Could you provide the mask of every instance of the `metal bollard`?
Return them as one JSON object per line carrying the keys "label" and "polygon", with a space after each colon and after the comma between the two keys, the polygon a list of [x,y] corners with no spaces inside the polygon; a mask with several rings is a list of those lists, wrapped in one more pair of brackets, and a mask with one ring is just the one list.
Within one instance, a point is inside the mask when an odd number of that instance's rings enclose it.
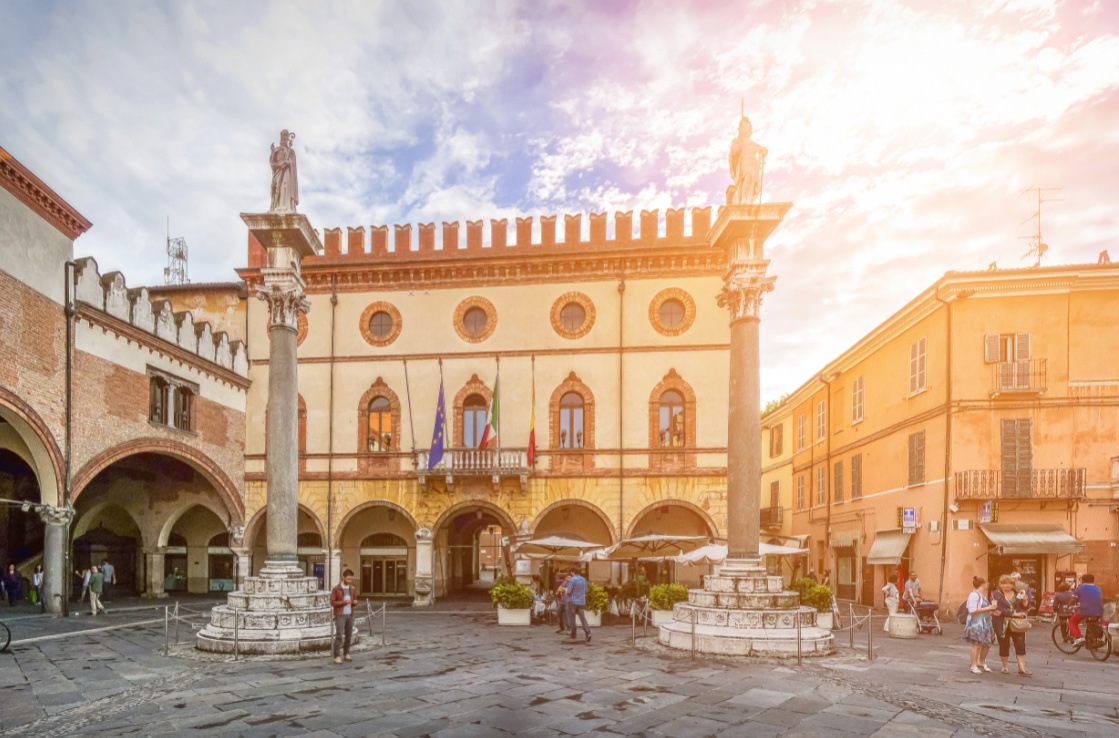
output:
{"label": "metal bollard", "polygon": [[239,659],[239,627],[240,615],[235,612],[234,635],[234,659],[235,661]]}
{"label": "metal bollard", "polygon": [[849,648],[854,649],[854,639],[855,617],[853,611],[853,604],[849,602]]}
{"label": "metal bollard", "polygon": [[387,604],[382,604],[381,613],[382,617],[381,632],[381,645],[383,646],[387,645],[386,640],[386,630],[387,608]]}
{"label": "metal bollard", "polygon": [[798,610],[796,617],[797,643],[797,665],[801,667],[803,658],[802,649],[802,620],[800,611]]}
{"label": "metal bollard", "polygon": [[175,603],[174,620],[175,618],[175,636],[174,636],[176,645],[180,644],[179,643],[179,624],[180,620],[179,613],[179,603],[177,600]]}
{"label": "metal bollard", "polygon": [[873,615],[872,611],[867,614],[868,638],[867,637],[868,645],[868,661],[874,661],[873,642],[874,627],[873,624]]}
{"label": "metal bollard", "polygon": [[698,615],[698,610],[693,608],[691,611],[691,658],[694,659],[696,651],[696,631]]}
{"label": "metal bollard", "polygon": [[164,608],[164,628],[165,640],[164,655],[169,656],[169,610],[166,605]]}

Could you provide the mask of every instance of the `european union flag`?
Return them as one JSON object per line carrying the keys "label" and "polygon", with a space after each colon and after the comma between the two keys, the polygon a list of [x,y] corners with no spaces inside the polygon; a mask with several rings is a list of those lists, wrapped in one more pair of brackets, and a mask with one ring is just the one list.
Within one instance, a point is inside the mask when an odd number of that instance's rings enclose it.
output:
{"label": "european union flag", "polygon": [[441,462],[444,454],[444,441],[446,425],[446,419],[443,382],[441,377],[435,423],[428,460],[428,470],[430,471]]}

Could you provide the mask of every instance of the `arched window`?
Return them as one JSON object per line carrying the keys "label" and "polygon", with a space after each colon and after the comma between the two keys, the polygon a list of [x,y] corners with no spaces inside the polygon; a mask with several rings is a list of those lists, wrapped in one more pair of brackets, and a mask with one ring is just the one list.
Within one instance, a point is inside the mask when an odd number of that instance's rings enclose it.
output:
{"label": "arched window", "polygon": [[392,425],[391,402],[383,396],[377,396],[372,399],[368,406],[367,421],[368,425],[367,450],[371,452],[391,451],[396,441]]}
{"label": "arched window", "polygon": [[568,392],[561,397],[559,405],[559,448],[564,449],[580,449],[584,447],[584,398],[576,392]]}
{"label": "arched window", "polygon": [[464,400],[462,414],[463,442],[465,447],[470,448],[478,447],[482,438],[487,421],[487,404],[485,398],[478,394],[472,394]]}
{"label": "arched window", "polygon": [[306,532],[297,534],[297,546],[301,548],[305,547],[312,548],[322,548],[322,536],[316,532]]}
{"label": "arched window", "polygon": [[686,442],[686,421],[684,399],[680,393],[674,390],[668,390],[661,395],[659,402],[659,441],[661,447],[684,447]]}
{"label": "arched window", "polygon": [[407,547],[407,541],[398,535],[391,533],[383,532],[369,535],[361,542],[361,548],[403,547]]}

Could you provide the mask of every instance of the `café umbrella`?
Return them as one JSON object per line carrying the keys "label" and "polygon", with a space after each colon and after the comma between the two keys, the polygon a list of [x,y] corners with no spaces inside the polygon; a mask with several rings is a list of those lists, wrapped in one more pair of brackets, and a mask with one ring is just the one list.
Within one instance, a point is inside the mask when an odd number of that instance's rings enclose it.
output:
{"label": "caf\u00e9 umbrella", "polygon": [[544,538],[522,542],[513,549],[513,554],[534,558],[579,559],[590,552],[604,548],[602,544],[574,539],[570,539],[557,536],[551,536]]}
{"label": "caf\u00e9 umbrella", "polygon": [[650,534],[623,540],[607,549],[603,558],[616,561],[628,561],[647,558],[681,555],[692,551],[709,543],[710,539],[705,536],[684,536],[660,534]]}

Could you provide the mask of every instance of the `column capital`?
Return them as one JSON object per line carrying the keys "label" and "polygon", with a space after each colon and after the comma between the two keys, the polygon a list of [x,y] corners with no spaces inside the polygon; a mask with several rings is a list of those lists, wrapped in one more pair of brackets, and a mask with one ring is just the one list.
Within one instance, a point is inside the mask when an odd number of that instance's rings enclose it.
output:
{"label": "column capital", "polygon": [[717,297],[717,304],[728,309],[731,323],[746,319],[760,320],[760,310],[764,294],[773,290],[776,277],[765,275],[765,263],[759,264],[742,264],[732,266],[724,276],[724,286]]}
{"label": "column capital", "polygon": [[37,511],[42,521],[45,525],[64,526],[70,523],[74,516],[74,509],[71,507],[63,506],[57,507],[46,505],[38,505]]}
{"label": "column capital", "polygon": [[298,332],[298,313],[309,313],[310,305],[303,292],[302,280],[296,275],[292,274],[293,279],[287,284],[275,282],[260,287],[256,293],[257,298],[268,303],[270,313],[269,330],[280,328]]}

